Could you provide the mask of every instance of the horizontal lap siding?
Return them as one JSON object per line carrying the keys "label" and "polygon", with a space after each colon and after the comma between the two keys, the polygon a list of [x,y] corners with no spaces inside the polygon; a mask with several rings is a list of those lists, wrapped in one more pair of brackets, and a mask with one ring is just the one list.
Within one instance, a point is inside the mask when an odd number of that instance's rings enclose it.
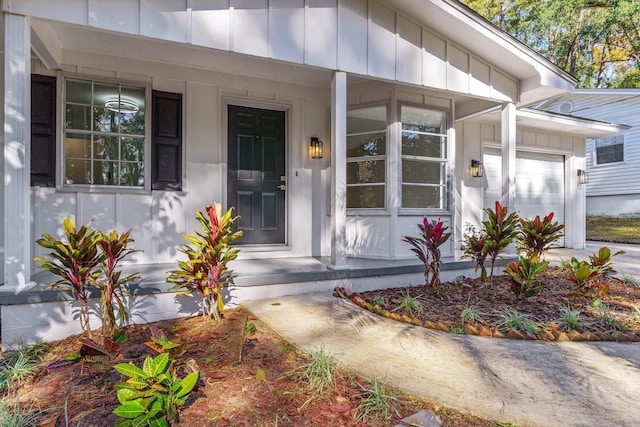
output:
{"label": "horizontal lap siding", "polygon": [[519,88],[516,81],[462,47],[454,45],[410,18],[400,14],[384,3],[374,0],[141,0],[134,1],[110,0],[56,0],[25,0],[8,2],[3,8],[15,13],[170,41],[195,45],[330,69],[337,69],[368,76],[507,101],[517,101]]}

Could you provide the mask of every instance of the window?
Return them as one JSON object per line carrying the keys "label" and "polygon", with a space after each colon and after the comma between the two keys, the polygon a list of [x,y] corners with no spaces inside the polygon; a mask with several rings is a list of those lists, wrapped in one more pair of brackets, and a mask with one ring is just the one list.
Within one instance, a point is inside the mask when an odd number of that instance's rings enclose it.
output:
{"label": "window", "polygon": [[64,91],[64,166],[64,185],[90,185],[141,188],[145,186],[145,143],[146,137],[145,114],[145,88],[132,86],[76,79],[66,79]]}
{"label": "window", "polygon": [[385,209],[387,131],[387,110],[385,105],[365,108],[354,109],[347,112],[347,208],[368,208]]}
{"label": "window", "polygon": [[420,208],[447,209],[446,185],[447,181],[447,159],[448,117],[447,113],[440,111],[408,106],[401,106],[402,140],[401,165],[402,185],[402,194],[401,199],[403,208]]}
{"label": "window", "polygon": [[621,162],[624,160],[624,135],[617,135],[617,136],[595,139],[596,159],[596,164],[603,164]]}

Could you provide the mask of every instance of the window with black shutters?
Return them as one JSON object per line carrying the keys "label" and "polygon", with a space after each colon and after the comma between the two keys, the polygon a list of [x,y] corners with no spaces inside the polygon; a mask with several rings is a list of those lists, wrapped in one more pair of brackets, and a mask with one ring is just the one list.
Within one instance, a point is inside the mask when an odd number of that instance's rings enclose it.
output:
{"label": "window with black shutters", "polygon": [[56,153],[56,78],[42,75],[32,75],[31,86],[31,186],[55,187]]}

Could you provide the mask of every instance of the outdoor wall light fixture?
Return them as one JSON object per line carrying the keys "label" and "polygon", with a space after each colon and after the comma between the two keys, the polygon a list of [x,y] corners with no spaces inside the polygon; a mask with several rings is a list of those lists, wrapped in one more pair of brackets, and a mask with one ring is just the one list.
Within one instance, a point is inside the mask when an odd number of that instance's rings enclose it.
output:
{"label": "outdoor wall light fixture", "polygon": [[483,171],[484,173],[482,161],[481,162],[477,160],[471,160],[470,173],[471,177],[483,177]]}
{"label": "outdoor wall light fixture", "polygon": [[587,171],[582,169],[578,169],[577,172],[577,178],[578,184],[582,185],[583,184],[587,184],[589,181],[589,179]]}
{"label": "outdoor wall light fixture", "polygon": [[311,137],[310,148],[310,155],[312,159],[322,159],[323,157],[323,142],[316,137]]}

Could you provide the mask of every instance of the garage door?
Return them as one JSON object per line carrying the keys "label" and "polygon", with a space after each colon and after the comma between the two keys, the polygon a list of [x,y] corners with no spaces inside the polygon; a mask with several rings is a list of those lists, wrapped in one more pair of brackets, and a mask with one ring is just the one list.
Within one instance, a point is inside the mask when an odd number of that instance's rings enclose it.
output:
{"label": "garage door", "polygon": [[[563,224],[565,216],[565,185],[564,156],[560,155],[522,151],[516,151],[516,196],[515,207],[521,217],[532,218],[538,215],[543,216],[554,211],[554,219]],[[492,148],[485,148],[483,159],[485,170],[485,193],[484,198],[485,208],[494,209],[496,200],[501,200],[501,159],[500,150]],[[564,239],[557,243],[564,247]]]}

